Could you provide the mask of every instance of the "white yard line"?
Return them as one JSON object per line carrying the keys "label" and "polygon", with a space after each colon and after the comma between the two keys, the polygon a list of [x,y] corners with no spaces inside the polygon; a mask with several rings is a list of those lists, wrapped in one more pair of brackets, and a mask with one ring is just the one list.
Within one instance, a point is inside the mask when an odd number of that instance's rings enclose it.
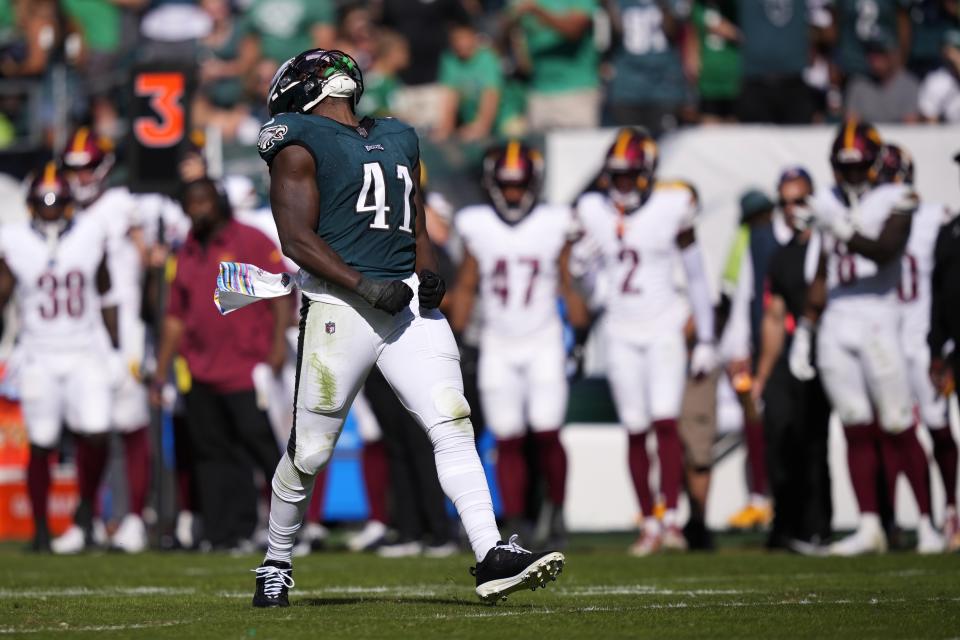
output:
{"label": "white yard line", "polygon": [[65,623],[52,627],[27,627],[23,628],[9,627],[0,627],[0,635],[40,633],[61,632],[71,633],[90,632],[119,631],[138,630],[177,626],[187,623],[189,621],[167,621],[152,623],[140,623],[117,625],[71,626]]}
{"label": "white yard line", "polygon": [[703,595],[737,595],[756,592],[752,590],[724,589],[666,589],[651,585],[634,584],[636,585],[600,585],[580,587],[556,587],[556,593],[566,596],[591,596],[614,595],[676,595],[693,597]]}
{"label": "white yard line", "polygon": [[[458,587],[454,585],[424,585],[401,585],[372,587],[350,586],[335,586],[311,589],[292,589],[290,594],[300,597],[314,597],[335,595],[372,596],[436,596],[445,594]],[[252,591],[220,591],[216,595],[229,598],[247,598],[252,596]]]}
{"label": "white yard line", "polygon": [[100,588],[74,587],[39,589],[0,589],[0,598],[14,598],[79,597],[99,596],[104,597],[130,597],[148,595],[177,596],[182,595],[190,595],[196,593],[196,588],[179,588],[155,586],[141,586],[137,587],[104,587]]}

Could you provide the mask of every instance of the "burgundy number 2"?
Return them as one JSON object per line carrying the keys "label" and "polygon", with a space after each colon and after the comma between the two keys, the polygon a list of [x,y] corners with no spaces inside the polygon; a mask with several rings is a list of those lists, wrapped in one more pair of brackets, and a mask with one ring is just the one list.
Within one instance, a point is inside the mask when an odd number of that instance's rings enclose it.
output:
{"label": "burgundy number 2", "polygon": [[625,247],[621,249],[618,257],[620,262],[630,262],[629,270],[623,280],[621,287],[621,292],[627,294],[637,294],[641,293],[640,288],[635,286],[632,282],[635,273],[640,263],[640,258],[639,253],[634,249]]}

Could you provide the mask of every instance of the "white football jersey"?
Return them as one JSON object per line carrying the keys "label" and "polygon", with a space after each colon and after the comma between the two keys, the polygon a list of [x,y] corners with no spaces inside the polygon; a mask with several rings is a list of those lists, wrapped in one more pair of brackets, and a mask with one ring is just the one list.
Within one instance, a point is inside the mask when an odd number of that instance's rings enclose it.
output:
{"label": "white football jersey", "polygon": [[680,183],[658,184],[645,204],[633,213],[622,215],[606,196],[594,193],[584,195],[578,203],[577,213],[586,234],[590,236],[600,251],[600,278],[605,280],[607,321],[611,330],[639,334],[681,331],[689,313],[688,304],[674,277],[680,254],[677,239],[678,234],[693,227],[697,206],[695,195],[687,185]]}
{"label": "white football jersey", "polygon": [[539,204],[517,224],[506,223],[490,205],[469,206],[454,217],[456,230],[479,265],[483,331],[504,337],[516,337],[530,335],[560,321],[557,303],[560,276],[558,262],[570,227],[571,217],[569,208]]}
{"label": "white football jersey", "polygon": [[[881,267],[868,258],[848,251],[846,245],[828,233],[824,233],[822,249],[827,258],[827,275],[828,299],[830,303],[849,300],[849,304],[855,305],[864,299],[894,301],[900,280],[901,260],[894,260]],[[854,223],[858,232],[868,238],[878,238],[895,204],[902,199],[909,188],[899,184],[885,184],[877,187],[867,193],[853,206],[848,208],[832,190],[815,194],[812,206],[821,215],[847,219]]]}
{"label": "white football jersey", "polygon": [[44,235],[29,223],[11,224],[0,227],[0,251],[16,280],[19,320],[18,346],[28,351],[53,354],[96,347],[100,346],[103,328],[100,299],[96,283],[97,272],[105,254],[108,236],[100,221],[91,217],[81,217],[74,220],[55,242],[49,243]]}
{"label": "white football jersey", "polygon": [[914,214],[907,248],[902,258],[901,277],[897,291],[900,304],[901,323],[904,331],[919,338],[921,345],[925,342],[929,326],[932,299],[931,284],[934,265],[934,254],[937,237],[942,224],[947,220],[948,212],[943,205],[924,202]]}
{"label": "white football jersey", "polygon": [[92,217],[97,218],[108,234],[108,264],[111,280],[111,287],[119,303],[119,313],[123,316],[139,316],[141,308],[143,265],[140,253],[130,237],[130,230],[140,226],[138,199],[123,187],[115,187],[107,190],[91,204],[85,207],[77,207],[75,215],[79,218]]}

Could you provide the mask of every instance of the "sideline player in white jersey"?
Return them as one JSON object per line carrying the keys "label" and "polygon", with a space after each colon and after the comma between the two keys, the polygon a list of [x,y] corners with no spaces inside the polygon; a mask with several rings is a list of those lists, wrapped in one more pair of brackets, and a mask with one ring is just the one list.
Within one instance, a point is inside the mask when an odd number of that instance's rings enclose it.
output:
{"label": "sideline player in white jersey", "polygon": [[896,476],[902,471],[913,489],[921,515],[918,527],[918,552],[929,553],[942,551],[943,541],[931,522],[926,459],[916,435],[906,360],[900,342],[897,291],[901,276],[901,261],[919,200],[911,187],[897,183],[871,187],[880,165],[881,139],[872,125],[850,120],[842,124],[832,147],[831,162],[838,182],[836,190],[814,194],[807,215],[822,232],[817,273],[808,293],[807,310],[796,331],[789,359],[791,371],[801,381],[814,377],[811,355],[815,326],[818,365],[828,398],[845,429],[851,479],[861,513],[857,532],[829,547],[832,554],[847,555],[886,551],[887,541],[880,521],[876,486],[879,464],[876,451],[878,437],[890,496],[894,495]]}
{"label": "sideline player in white jersey", "polygon": [[[23,414],[31,447],[26,479],[35,523],[34,551],[50,551],[50,541],[47,523],[47,502],[50,483],[50,456],[59,442],[63,422],[76,433],[78,442],[105,441],[108,435],[111,398],[111,379],[116,373],[117,352],[104,357],[100,327],[106,325],[114,349],[118,346],[116,307],[110,303],[110,277],[106,262],[107,231],[97,219],[72,217],[73,200],[68,183],[54,163],[49,163],[30,183],[28,198],[31,221],[0,226],[0,310],[5,306],[14,292],[18,297],[19,332],[14,357]],[[92,505],[103,468],[78,470],[81,500]],[[77,510],[75,525],[84,538],[92,535],[92,511]]]}
{"label": "sideline player in white jersey", "polygon": [[[654,183],[658,151],[652,137],[638,130],[622,129],[607,154],[605,167],[610,186],[607,194],[589,193],[580,198],[576,209],[588,243],[599,248],[601,271],[608,293],[605,307],[608,375],[619,418],[629,431],[629,466],[644,518],[642,534],[630,550],[635,555],[647,555],[661,548],[686,549],[676,510],[683,477],[683,452],[676,425],[686,378],[687,351],[683,329],[691,312],[681,292],[673,284],[677,261],[682,262],[686,274],[689,300],[695,321],[697,341],[690,364],[693,375],[705,375],[717,365],[713,312],[702,255],[695,238],[694,218],[699,206],[694,188],[684,183]],[[646,440],[651,424],[657,436],[661,491],[667,506],[662,525],[654,518]]]}
{"label": "sideline player in white jersey", "polygon": [[[944,482],[946,503],[943,530],[948,552],[956,550],[960,544],[960,524],[957,513],[956,494],[958,455],[957,445],[949,428],[948,399],[935,388],[929,376],[930,351],[926,340],[929,332],[932,299],[931,290],[936,240],[941,226],[949,220],[949,211],[940,203],[922,203],[914,215],[909,239],[902,261],[902,273],[898,289],[901,347],[906,360],[908,377],[919,416],[929,431],[933,445],[933,455]],[[914,185],[914,166],[910,154],[902,148],[888,143],[882,150],[877,182]]]}
{"label": "sideline player in white jersey", "polygon": [[567,238],[572,221],[570,208],[537,203],[543,176],[543,161],[540,153],[516,140],[490,150],[484,160],[484,185],[491,203],[463,208],[455,217],[456,228],[466,247],[457,281],[456,302],[452,307],[450,321],[454,332],[462,332],[469,324],[478,286],[481,290],[482,318],[479,370],[479,387],[484,414],[497,443],[497,477],[503,501],[503,513],[508,527],[521,525],[525,514],[528,474],[523,446],[528,425],[535,436],[540,469],[546,479],[551,512],[551,543],[560,543],[565,538],[562,512],[568,463],[558,434],[566,413],[568,388],[565,373],[565,353],[562,322],[558,306],[558,294],[562,292],[576,325],[585,326],[588,320],[585,306],[573,292],[567,266],[569,246]]}
{"label": "sideline player in white jersey", "polygon": [[[147,392],[139,376],[144,356],[146,329],[141,317],[142,287],[146,249],[140,224],[138,200],[124,187],[107,187],[107,180],[115,162],[110,143],[83,126],[73,134],[62,157],[62,164],[76,201],[76,217],[96,217],[109,233],[108,260],[114,300],[118,308],[119,338],[125,366],[113,393],[111,426],[122,435],[129,497],[128,512],[111,538],[111,547],[131,553],[141,552],[147,548],[147,535],[142,515],[146,502],[150,476],[149,409]],[[54,542],[54,548],[77,553],[84,548],[84,538],[79,530],[71,530]],[[107,459],[108,448],[93,449],[84,447],[78,450],[78,466],[101,464],[99,458]]]}

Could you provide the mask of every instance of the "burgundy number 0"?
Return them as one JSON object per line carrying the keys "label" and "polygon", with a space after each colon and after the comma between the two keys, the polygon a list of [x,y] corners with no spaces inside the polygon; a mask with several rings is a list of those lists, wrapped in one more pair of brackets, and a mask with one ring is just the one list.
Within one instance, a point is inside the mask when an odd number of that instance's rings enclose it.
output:
{"label": "burgundy number 0", "polygon": [[898,285],[898,296],[901,301],[906,302],[911,302],[917,299],[918,295],[918,266],[916,258],[908,253],[904,253],[903,260],[901,279]]}
{"label": "burgundy number 0", "polygon": [[630,262],[630,267],[621,285],[621,292],[627,294],[637,294],[641,293],[640,288],[635,286],[632,282],[633,277],[640,263],[640,257],[638,252],[634,249],[623,247],[620,252],[618,258],[620,262]]}
{"label": "burgundy number 0", "polygon": [[[496,261],[491,278],[491,290],[501,300],[501,304],[505,306],[508,302],[509,296],[509,264],[507,258],[501,258]],[[528,284],[524,296],[524,304],[525,306],[530,304],[535,286],[535,282],[540,272],[540,264],[538,258],[526,257],[521,257],[516,260],[521,264],[529,265],[530,273]]]}
{"label": "burgundy number 0", "polygon": [[53,273],[44,273],[38,280],[37,285],[48,297],[48,302],[39,306],[40,317],[48,321],[54,319],[58,316],[61,309],[58,293],[61,284],[66,287],[66,312],[69,317],[74,318],[81,317],[85,309],[84,289],[85,285],[85,279],[83,273],[79,271],[72,271],[67,273],[63,281],[59,281]]}

